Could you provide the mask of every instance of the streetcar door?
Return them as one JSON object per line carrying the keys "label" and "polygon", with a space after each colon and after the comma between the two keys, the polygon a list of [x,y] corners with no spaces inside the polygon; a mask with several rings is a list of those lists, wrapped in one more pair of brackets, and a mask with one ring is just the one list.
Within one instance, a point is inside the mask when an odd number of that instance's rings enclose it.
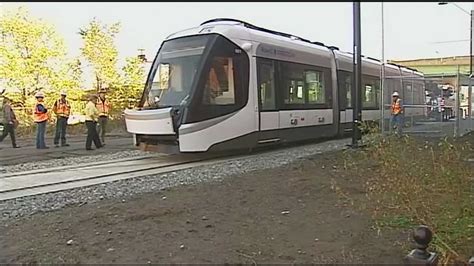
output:
{"label": "streetcar door", "polygon": [[259,109],[259,132],[258,143],[261,145],[275,143],[280,141],[278,129],[279,129],[279,112],[276,103],[276,95],[275,72],[275,65],[273,61],[259,58],[257,60],[258,103]]}

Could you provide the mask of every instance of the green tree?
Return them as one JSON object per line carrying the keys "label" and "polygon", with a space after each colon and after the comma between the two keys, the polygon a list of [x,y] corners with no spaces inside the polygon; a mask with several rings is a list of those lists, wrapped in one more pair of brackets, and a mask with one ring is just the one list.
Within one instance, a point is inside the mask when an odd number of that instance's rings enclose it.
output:
{"label": "green tree", "polygon": [[[82,88],[83,80],[82,76],[83,72],[81,68],[81,62],[78,58],[74,59],[66,60],[63,65],[59,72],[56,73],[53,80],[53,87],[61,90],[65,90],[68,96],[67,97],[71,105],[73,113],[80,113],[84,109],[85,105],[84,98],[85,92]],[[59,98],[58,89],[50,91],[47,95],[47,102],[52,106],[53,102]]]}
{"label": "green tree", "polygon": [[94,81],[96,89],[99,90],[107,85],[110,89],[120,86],[121,83],[117,68],[118,52],[114,42],[115,37],[119,32],[120,26],[119,22],[110,25],[104,24],[95,18],[84,28],[80,29],[79,33],[84,41],[83,46],[81,49],[82,54],[88,62],[92,65],[94,73]]}
{"label": "green tree", "polygon": [[0,78],[6,86],[6,94],[18,102],[23,104],[40,88],[44,88],[48,90],[55,90],[54,81],[64,66],[63,62],[66,53],[66,49],[63,40],[56,32],[53,27],[40,19],[32,17],[26,8],[22,7],[17,9],[3,12],[0,16],[0,32],[1,36],[0,49]]}
{"label": "green tree", "polygon": [[123,85],[114,89],[111,96],[113,103],[117,108],[115,109],[123,110],[126,108],[130,108],[134,107],[137,103],[143,90],[144,85],[145,81],[145,73],[144,64],[143,60],[137,57],[127,57],[126,60],[126,65],[122,69],[123,75],[122,79]]}
{"label": "green tree", "polygon": [[83,92],[81,88],[82,80],[82,72],[80,68],[80,62],[76,59],[67,59],[66,54],[66,49],[63,39],[55,30],[53,26],[31,15],[25,7],[9,10],[0,14],[0,85],[6,89],[6,96],[12,99],[16,106],[21,106],[17,113],[22,129],[27,129],[32,123],[31,111],[35,103],[34,95],[40,88],[46,95],[45,102],[50,109],[54,101],[59,98],[59,91],[65,89],[68,93],[74,110],[81,111],[81,102],[76,100],[80,99]]}

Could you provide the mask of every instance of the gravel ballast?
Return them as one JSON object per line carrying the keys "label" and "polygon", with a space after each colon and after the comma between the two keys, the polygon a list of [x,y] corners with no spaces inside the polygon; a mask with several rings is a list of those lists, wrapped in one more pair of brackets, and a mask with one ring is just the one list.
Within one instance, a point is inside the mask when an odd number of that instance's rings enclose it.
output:
{"label": "gravel ballast", "polygon": [[131,150],[129,151],[123,151],[100,154],[96,155],[84,156],[74,156],[63,158],[47,160],[35,162],[22,163],[22,164],[9,165],[1,167],[2,172],[7,173],[19,172],[40,169],[45,169],[53,167],[65,166],[87,163],[106,161],[127,158],[131,158],[151,154],[151,153],[138,150]]}
{"label": "gravel ballast", "polygon": [[[341,139],[320,143],[275,150],[267,152],[244,156],[211,165],[199,166],[183,170],[155,175],[132,178],[113,182],[49,193],[8,200],[0,202],[1,220],[4,221],[41,212],[56,210],[71,205],[81,205],[107,199],[117,198],[125,201],[129,197],[143,193],[153,192],[180,185],[187,185],[210,181],[218,181],[228,177],[252,171],[273,168],[288,164],[298,159],[309,156],[329,151],[342,150],[350,141],[346,139]],[[128,151],[111,154],[105,154],[95,156],[64,159],[60,159],[66,165],[88,162],[86,160],[97,161],[99,156],[104,160],[111,160],[115,158],[121,158],[144,155],[141,151]],[[26,168],[16,165],[9,166],[8,172],[38,169],[38,166],[30,169],[27,163],[22,165]],[[56,160],[45,161],[40,163],[44,168],[56,165]]]}

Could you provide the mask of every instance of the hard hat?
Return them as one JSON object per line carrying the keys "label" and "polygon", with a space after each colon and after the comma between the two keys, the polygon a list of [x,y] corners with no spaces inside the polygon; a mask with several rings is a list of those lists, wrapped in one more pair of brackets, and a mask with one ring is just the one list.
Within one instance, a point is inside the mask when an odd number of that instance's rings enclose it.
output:
{"label": "hard hat", "polygon": [[393,96],[397,96],[398,98],[399,94],[399,93],[395,91],[392,95]]}
{"label": "hard hat", "polygon": [[64,96],[62,95],[67,96],[67,92],[65,90],[61,90],[60,95],[62,96]]}
{"label": "hard hat", "polygon": [[39,91],[35,94],[36,99],[37,98],[44,98],[44,96],[43,92]]}

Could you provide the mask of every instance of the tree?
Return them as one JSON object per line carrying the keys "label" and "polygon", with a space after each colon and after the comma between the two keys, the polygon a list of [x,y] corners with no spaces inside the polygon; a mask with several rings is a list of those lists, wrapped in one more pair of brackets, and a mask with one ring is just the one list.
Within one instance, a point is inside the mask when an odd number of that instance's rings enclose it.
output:
{"label": "tree", "polygon": [[126,60],[126,65],[122,68],[123,74],[122,80],[123,84],[115,89],[112,93],[111,97],[114,102],[114,106],[121,110],[132,107],[137,103],[143,90],[145,81],[145,75],[144,64],[143,60],[137,57],[127,57]]}
{"label": "tree", "polygon": [[40,88],[44,88],[48,90],[52,90],[56,89],[53,84],[55,79],[63,66],[64,59],[66,52],[65,46],[62,38],[57,34],[52,26],[39,19],[32,17],[26,8],[22,7],[15,10],[3,13],[0,17],[0,31],[1,35],[0,52],[0,78],[6,86],[6,93],[12,98],[22,104]]}
{"label": "tree", "polygon": [[[54,88],[58,88],[67,92],[68,98],[72,108],[72,113],[78,113],[85,108],[85,102],[83,101],[85,92],[82,88],[83,81],[82,76],[83,72],[81,68],[81,63],[79,59],[75,58],[75,59],[66,60],[59,71],[56,74],[52,80],[53,86]],[[58,99],[58,95],[57,90],[53,90],[46,99],[51,102],[52,107],[53,102]]]}
{"label": "tree", "polygon": [[99,90],[107,85],[110,88],[114,88],[120,86],[120,77],[118,73],[116,65],[117,65],[118,53],[114,43],[114,39],[118,33],[120,28],[120,23],[118,22],[111,25],[103,24],[95,18],[84,28],[80,29],[79,33],[84,41],[83,46],[81,49],[82,55],[89,61],[93,68],[95,80],[95,87]]}

